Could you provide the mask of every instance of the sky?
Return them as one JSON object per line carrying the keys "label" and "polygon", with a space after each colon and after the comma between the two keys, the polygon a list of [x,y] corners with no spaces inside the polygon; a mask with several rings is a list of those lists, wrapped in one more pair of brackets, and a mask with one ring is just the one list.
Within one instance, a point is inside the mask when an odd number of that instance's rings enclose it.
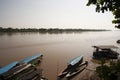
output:
{"label": "sky", "polygon": [[107,12],[103,14],[104,13],[99,13],[95,12],[95,7],[94,5],[87,7],[89,6],[86,6],[88,0],[0,0],[0,27],[4,27],[5,28],[9,27],[16,28],[74,28],[91,29],[113,29],[114,27],[113,23],[112,25],[112,19],[113,21],[114,17],[111,12]]}

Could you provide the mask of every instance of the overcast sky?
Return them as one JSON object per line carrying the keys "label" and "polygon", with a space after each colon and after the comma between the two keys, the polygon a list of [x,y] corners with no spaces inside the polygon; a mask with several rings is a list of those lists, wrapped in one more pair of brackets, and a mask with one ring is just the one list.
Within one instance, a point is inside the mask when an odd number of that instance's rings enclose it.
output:
{"label": "overcast sky", "polygon": [[95,10],[95,6],[93,6],[87,7],[86,5],[88,0],[0,0],[0,26],[3,27],[23,28],[75,28],[100,29],[113,29],[114,27],[113,23],[112,25],[112,20],[114,19],[113,15],[109,12],[103,13],[96,13]]}

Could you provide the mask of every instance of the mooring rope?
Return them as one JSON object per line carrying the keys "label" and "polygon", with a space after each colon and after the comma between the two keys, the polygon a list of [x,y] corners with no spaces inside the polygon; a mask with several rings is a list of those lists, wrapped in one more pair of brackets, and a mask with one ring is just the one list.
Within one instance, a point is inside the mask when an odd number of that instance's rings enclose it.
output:
{"label": "mooring rope", "polygon": [[92,69],[86,68],[84,69],[91,71],[96,71],[96,69]]}

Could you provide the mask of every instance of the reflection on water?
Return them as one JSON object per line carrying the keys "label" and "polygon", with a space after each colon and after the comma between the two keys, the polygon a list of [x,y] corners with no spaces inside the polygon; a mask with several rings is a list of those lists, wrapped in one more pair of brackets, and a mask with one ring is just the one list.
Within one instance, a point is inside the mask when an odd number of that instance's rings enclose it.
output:
{"label": "reflection on water", "polygon": [[[37,32],[25,33],[0,33],[0,66],[3,66],[14,61],[19,61],[26,57],[30,56],[37,53],[41,53],[44,55],[43,58],[42,66],[43,68],[43,75],[44,75],[50,80],[56,80],[56,77],[59,72],[64,69],[64,68],[67,64],[68,61],[77,56],[82,55],[84,56],[84,60],[90,61],[89,62],[89,67],[94,69],[98,64],[96,64],[91,61],[92,57],[93,48],[90,46],[97,45],[102,45],[104,44],[115,45],[119,47],[120,45],[119,45],[115,42],[119,39],[120,35],[119,36],[120,32],[118,31],[107,31],[103,32],[91,32],[73,33],[66,33],[58,34],[41,33]],[[85,72],[81,73],[83,74],[80,74],[79,78],[77,76],[77,80],[78,79],[82,79],[80,78],[85,75]]]}

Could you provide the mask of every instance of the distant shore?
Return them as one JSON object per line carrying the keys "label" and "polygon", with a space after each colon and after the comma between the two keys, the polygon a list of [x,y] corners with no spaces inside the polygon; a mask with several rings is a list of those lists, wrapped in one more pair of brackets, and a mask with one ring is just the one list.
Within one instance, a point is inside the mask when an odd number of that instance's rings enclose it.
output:
{"label": "distant shore", "polygon": [[45,28],[38,28],[40,29],[32,28],[25,28],[17,29],[19,28],[14,28],[8,27],[10,28],[4,28],[0,27],[0,32],[34,32],[47,33],[60,33],[69,32],[67,33],[72,32],[77,32],[90,31],[109,31],[111,30],[99,29],[66,29],[52,28],[47,29]]}

